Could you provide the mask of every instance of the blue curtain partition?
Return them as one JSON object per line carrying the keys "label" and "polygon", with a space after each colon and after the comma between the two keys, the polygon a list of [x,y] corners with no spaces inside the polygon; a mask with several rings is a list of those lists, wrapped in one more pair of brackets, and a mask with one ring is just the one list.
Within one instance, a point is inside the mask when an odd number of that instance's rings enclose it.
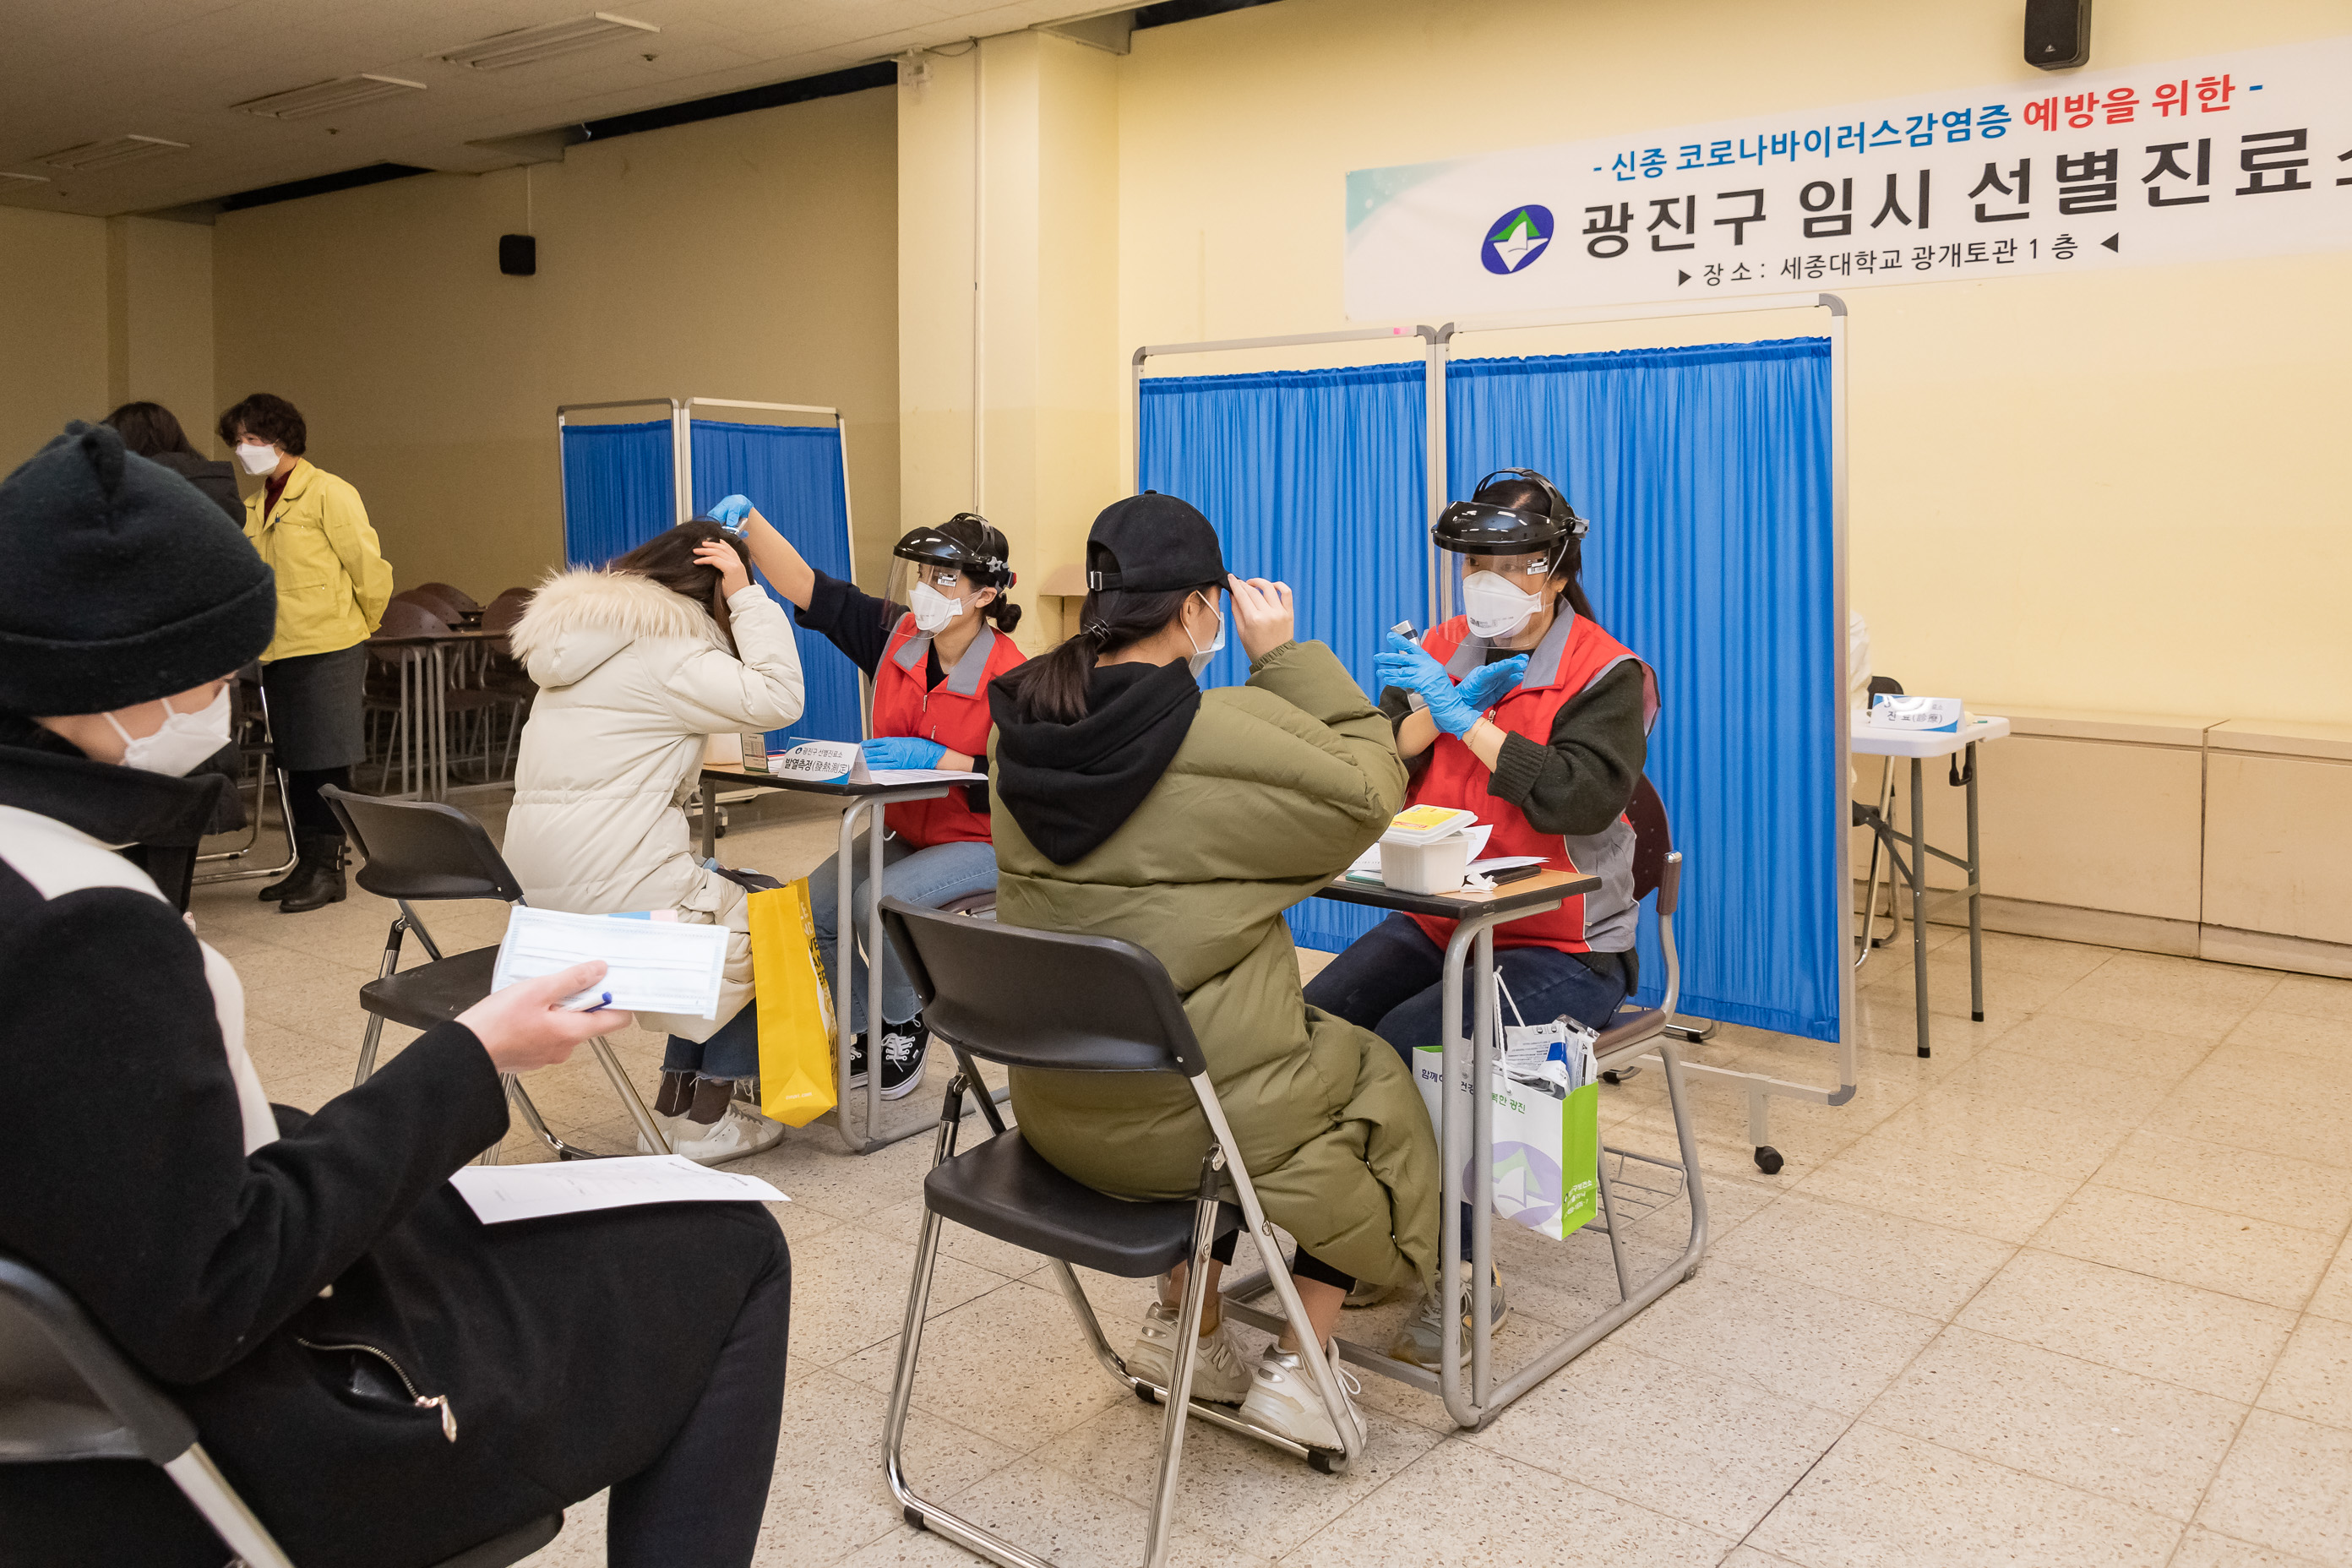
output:
{"label": "blue curtain partition", "polygon": [[[1425,500],[1425,371],[1419,360],[1369,367],[1200,377],[1154,377],[1142,382],[1139,445],[1141,486],[1188,500],[1216,525],[1229,568],[1244,576],[1272,578],[1294,587],[1299,637],[1324,641],[1367,687],[1386,628],[1402,619],[1424,620],[1428,596]],[[1324,900],[1308,900],[1289,912],[1294,936],[1301,945],[1336,952],[1376,922],[1374,913]],[[1227,646],[1202,675],[1204,688],[1245,680],[1247,662],[1228,618]]]}
{"label": "blue curtain partition", "polygon": [[[1844,700],[1836,684],[1841,626],[1834,621],[1831,352],[1826,338],[1454,363],[1448,380],[1449,488],[1461,499],[1486,471],[1510,465],[1544,471],[1591,521],[1582,577],[1601,624],[1657,668],[1664,705],[1647,762],[1688,860],[1678,924],[1687,1014],[1824,1040],[1838,1038],[1841,971],[1848,959],[1837,939],[1837,853],[1846,785],[1835,762]],[[1664,971],[1651,918],[1642,936],[1644,999],[1654,1002]]]}
{"label": "blue curtain partition", "polygon": [[565,559],[573,565],[600,565],[672,526],[674,516],[671,428],[667,419],[638,423],[562,426],[560,434],[564,488]]}
{"label": "blue curtain partition", "polygon": [[[813,566],[840,579],[854,578],[841,440],[836,427],[758,425],[695,420],[690,424],[691,499],[698,514],[729,494],[745,494]],[[770,736],[771,744],[781,745],[788,735],[803,739],[858,740],[864,734],[859,672],[824,637],[794,626],[806,689],[806,707],[800,721]]]}

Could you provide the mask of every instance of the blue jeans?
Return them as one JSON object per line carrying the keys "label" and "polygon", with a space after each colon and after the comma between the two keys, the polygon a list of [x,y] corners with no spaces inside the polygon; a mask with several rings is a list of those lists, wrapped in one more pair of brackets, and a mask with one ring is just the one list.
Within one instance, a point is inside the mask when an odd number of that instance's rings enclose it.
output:
{"label": "blue jeans", "polygon": [[746,1004],[738,1014],[705,1040],[698,1043],[677,1036],[667,1036],[663,1071],[695,1071],[704,1077],[741,1080],[756,1079],[759,1074],[757,1001]]}
{"label": "blue jeans", "polygon": [[[881,896],[898,898],[919,907],[936,908],[966,895],[995,888],[999,873],[992,844],[982,841],[954,841],[917,850],[894,836],[885,838]],[[810,878],[811,914],[818,948],[830,972],[837,952],[837,855],[829,858]],[[886,940],[882,971],[882,1007],[886,1023],[905,1023],[921,1007],[913,985]],[[853,846],[852,921],[856,940],[862,945],[876,898],[867,882],[867,835],[859,835]],[[866,954],[854,958],[851,985],[852,1032],[866,1032]]]}
{"label": "blue jeans", "polygon": [[[1415,1050],[1440,1047],[1444,951],[1403,914],[1391,914],[1335,957],[1304,989],[1308,1005],[1371,1030],[1398,1052],[1411,1072]],[[1625,970],[1606,977],[1572,954],[1549,947],[1516,947],[1495,952],[1496,969],[1511,1000],[1503,1007],[1506,1022],[1539,1024],[1565,1015],[1595,1028],[1606,1027],[1626,993]],[[1461,1026],[1465,1037],[1470,1036],[1475,985],[1465,963]],[[1466,1201],[1461,1233],[1461,1257],[1470,1258],[1471,1222]]]}

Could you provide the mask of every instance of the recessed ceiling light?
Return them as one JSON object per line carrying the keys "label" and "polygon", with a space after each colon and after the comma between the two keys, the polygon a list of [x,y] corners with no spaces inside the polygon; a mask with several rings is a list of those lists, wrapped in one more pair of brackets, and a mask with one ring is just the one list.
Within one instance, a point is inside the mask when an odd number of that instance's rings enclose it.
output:
{"label": "recessed ceiling light", "polygon": [[72,172],[96,171],[187,149],[189,144],[155,137],[132,134],[89,143],[45,155],[37,160],[45,165]]}
{"label": "recessed ceiling light", "polygon": [[285,120],[296,120],[424,89],[426,84],[382,75],[362,74],[320,82],[238,103],[232,108],[253,115]]}
{"label": "recessed ceiling light", "polygon": [[[0,172],[0,182],[39,183],[52,183],[47,176],[5,172]],[[0,189],[9,188],[1,185]]]}
{"label": "recessed ceiling light", "polygon": [[655,25],[605,13],[593,13],[583,16],[502,33],[436,54],[433,57],[470,69],[491,70],[524,66],[623,38],[635,39],[662,30]]}

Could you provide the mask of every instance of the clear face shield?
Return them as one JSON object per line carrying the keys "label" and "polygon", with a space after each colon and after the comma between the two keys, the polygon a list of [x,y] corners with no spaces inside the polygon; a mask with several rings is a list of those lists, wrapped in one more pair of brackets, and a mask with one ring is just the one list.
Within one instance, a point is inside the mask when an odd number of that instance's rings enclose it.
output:
{"label": "clear face shield", "polygon": [[1559,552],[1549,550],[1526,554],[1465,553],[1454,557],[1461,563],[1460,599],[1470,631],[1490,640],[1516,637],[1549,605],[1552,596],[1549,586]]}
{"label": "clear face shield", "polygon": [[929,559],[914,559],[894,556],[884,595],[886,630],[894,629],[899,613],[912,613],[919,635],[933,635],[993,595],[962,565]]}

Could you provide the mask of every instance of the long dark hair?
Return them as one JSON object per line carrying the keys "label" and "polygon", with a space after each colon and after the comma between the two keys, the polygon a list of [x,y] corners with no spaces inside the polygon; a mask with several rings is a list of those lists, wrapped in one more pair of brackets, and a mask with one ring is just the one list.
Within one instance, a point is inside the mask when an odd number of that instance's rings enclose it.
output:
{"label": "long dark hair", "polygon": [[751,564],[745,545],[712,519],[698,518],[677,526],[608,563],[606,571],[639,574],[710,611],[730,652],[737,652],[719,571],[696,560],[695,552],[701,545],[715,540],[726,542],[744,563],[748,574]]}
{"label": "long dark hair", "polygon": [[119,431],[127,450],[150,458],[173,453],[201,457],[190,442],[177,418],[166,408],[152,401],[135,401],[121,405],[106,416],[104,423]]}
{"label": "long dark hair", "polygon": [[[1501,479],[1478,490],[1473,499],[1480,502],[1541,515],[1547,512],[1551,501],[1542,487],[1524,479]],[[1597,623],[1597,618],[1580,584],[1580,542],[1572,537],[1559,541],[1550,575],[1552,580],[1564,582],[1562,595],[1579,616]]]}
{"label": "long dark hair", "polygon": [[1088,592],[1080,612],[1080,631],[1048,652],[1020,666],[1007,677],[1023,718],[1068,723],[1085,718],[1088,710],[1087,688],[1097,658],[1158,634],[1181,614],[1186,600],[1196,593],[1210,593],[1224,585],[1206,583],[1187,588],[1166,591],[1103,590]]}
{"label": "long dark hair", "polygon": [[[975,553],[1010,561],[1009,544],[1003,532],[972,514],[960,514],[937,526],[939,532]],[[978,584],[996,588],[999,594],[982,612],[1000,631],[1008,634],[1014,630],[1023,616],[1022,608],[1005,597],[1017,577],[1009,568],[999,576],[968,567],[967,574]]]}

